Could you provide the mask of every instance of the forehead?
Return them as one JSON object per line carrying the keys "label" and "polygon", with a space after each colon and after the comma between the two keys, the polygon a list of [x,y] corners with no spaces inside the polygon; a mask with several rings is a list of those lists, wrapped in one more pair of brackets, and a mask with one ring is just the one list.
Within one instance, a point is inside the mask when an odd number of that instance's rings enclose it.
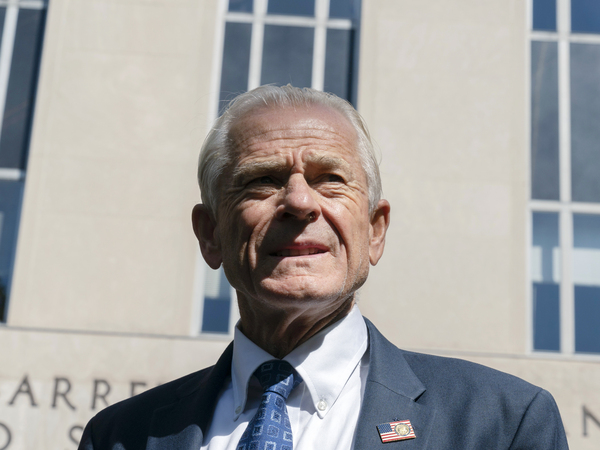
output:
{"label": "forehead", "polygon": [[247,157],[259,157],[264,158],[275,157],[298,150],[311,154],[335,153],[339,156],[353,162],[358,162],[359,158],[357,151],[357,138],[356,131],[347,118],[337,111],[325,106],[315,105],[295,108],[289,107],[266,107],[251,111],[235,123],[230,132],[234,157],[238,161]]}

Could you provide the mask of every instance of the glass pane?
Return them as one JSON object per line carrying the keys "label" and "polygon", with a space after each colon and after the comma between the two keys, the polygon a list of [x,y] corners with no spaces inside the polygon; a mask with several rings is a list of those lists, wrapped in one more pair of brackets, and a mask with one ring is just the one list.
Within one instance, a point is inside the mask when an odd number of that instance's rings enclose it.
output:
{"label": "glass pane", "polygon": [[360,2],[356,0],[330,0],[330,5],[329,18],[340,18],[353,19],[355,20],[359,18]]}
{"label": "glass pane", "polygon": [[33,108],[34,96],[37,79],[37,72],[43,34],[43,27],[45,14],[44,10],[20,9],[18,15],[17,26],[3,121],[0,144],[0,167],[15,168],[24,168]]}
{"label": "glass pane", "polygon": [[314,16],[315,6],[315,0],[268,0],[268,14],[298,15],[301,16]]}
{"label": "glass pane", "polygon": [[231,304],[230,287],[222,268],[216,271],[207,268],[205,287],[205,293],[202,323],[202,332],[229,333],[229,321]]}
{"label": "glass pane", "polygon": [[252,24],[240,23],[226,23],[221,79],[220,94],[219,114],[221,114],[229,101],[231,100],[238,94],[246,91],[248,86],[248,79],[250,55],[250,45],[252,28]]}
{"label": "glass pane", "polygon": [[533,283],[533,292],[534,350],[553,351],[560,351],[560,328],[559,285],[550,283]]}
{"label": "glass pane", "polygon": [[533,239],[531,253],[531,270],[533,297],[533,314],[534,350],[560,351],[560,262],[559,239],[559,219],[557,213],[542,213],[534,212],[532,217],[533,233]]}
{"label": "glass pane", "polygon": [[557,44],[553,42],[543,42],[533,41],[531,51],[532,62],[531,73],[531,121],[532,125],[531,134],[532,190],[532,199],[559,200],[559,148],[558,107],[558,71]]}
{"label": "glass pane", "polygon": [[571,104],[572,188],[572,200],[586,202],[600,202],[600,45],[594,44],[571,44]]}
{"label": "glass pane", "polygon": [[253,12],[253,0],[229,0],[229,11],[234,12]]}
{"label": "glass pane", "polygon": [[533,29],[537,30],[556,31],[556,0],[533,0]]}
{"label": "glass pane", "polygon": [[589,33],[600,33],[600,2],[597,0],[571,0],[571,24],[572,32]]}
{"label": "glass pane", "polygon": [[532,280],[538,282],[547,282],[558,283],[560,280],[560,261],[559,238],[559,220],[558,213],[542,212],[534,212],[532,217],[533,233],[533,245],[531,255],[531,268]]}
{"label": "glass pane", "polygon": [[600,215],[574,214],[573,219],[574,234],[573,263],[573,275],[575,302],[575,351],[580,352],[600,352]]}
{"label": "glass pane", "polygon": [[273,83],[277,85],[285,85],[289,83],[297,87],[310,87],[312,79],[312,66],[314,31],[312,28],[300,27],[266,25],[264,31],[264,41],[261,80],[261,84]]}
{"label": "glass pane", "polygon": [[6,9],[7,8],[3,6],[1,7],[0,8],[0,46],[2,41],[2,36],[4,25]]}
{"label": "glass pane", "polygon": [[573,219],[574,240],[573,257],[573,281],[575,284],[600,286],[600,215],[582,214],[574,214]]}
{"label": "glass pane", "polygon": [[352,58],[353,40],[354,34],[353,30],[339,30],[329,29],[327,32],[326,53],[324,87],[324,91],[333,93],[342,98],[350,101],[350,94],[352,83]]}
{"label": "glass pane", "polygon": [[6,320],[6,308],[10,287],[11,276],[18,229],[18,223],[22,194],[23,181],[10,181],[0,180],[0,322]]}
{"label": "glass pane", "polygon": [[576,285],[574,289],[575,299],[575,348],[576,352],[595,353],[600,353],[600,286],[578,286]]}

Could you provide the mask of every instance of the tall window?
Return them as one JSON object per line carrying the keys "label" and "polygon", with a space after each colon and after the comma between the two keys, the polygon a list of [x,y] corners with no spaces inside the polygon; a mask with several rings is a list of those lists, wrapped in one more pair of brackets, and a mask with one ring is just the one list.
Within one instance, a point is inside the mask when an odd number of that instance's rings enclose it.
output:
{"label": "tall window", "polygon": [[0,1],[0,121],[2,125],[0,129],[0,322],[6,321],[6,316],[21,204],[34,102],[44,25],[46,4],[44,1],[10,0],[12,1]]}
{"label": "tall window", "polygon": [[358,28],[360,2],[356,0],[229,0],[226,16],[220,94],[221,106],[237,94],[264,84],[284,85],[288,83],[298,87],[309,87],[330,92],[351,101],[355,101],[356,79],[356,35]]}
{"label": "tall window", "polygon": [[533,350],[567,353],[600,353],[600,3],[596,0],[533,0],[531,58],[531,190],[532,238],[531,261],[533,324]]}
{"label": "tall window", "polygon": [[[219,114],[229,101],[238,94],[264,84],[284,85],[289,83],[297,87],[309,87],[333,93],[354,103],[356,98],[357,53],[358,49],[357,38],[360,13],[360,0],[224,0],[225,19],[219,95]],[[202,333],[231,333],[236,311],[232,300],[233,290],[229,287],[222,269],[214,271],[204,265],[204,280],[200,327]]]}

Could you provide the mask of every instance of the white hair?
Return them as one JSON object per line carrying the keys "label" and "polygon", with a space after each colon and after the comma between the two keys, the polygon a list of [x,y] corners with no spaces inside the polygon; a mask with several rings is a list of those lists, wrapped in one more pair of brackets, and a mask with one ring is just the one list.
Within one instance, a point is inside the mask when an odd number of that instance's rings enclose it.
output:
{"label": "white hair", "polygon": [[198,167],[198,182],[200,187],[202,201],[216,218],[218,201],[218,185],[219,179],[225,169],[232,159],[233,141],[230,134],[234,124],[256,109],[268,107],[293,108],[299,107],[320,106],[327,107],[342,114],[350,122],[357,134],[357,140],[356,147],[367,179],[369,203],[369,212],[373,212],[381,196],[381,180],[377,160],[368,129],[364,120],[350,103],[332,94],[319,91],[309,88],[298,88],[288,85],[282,87],[270,85],[262,86],[245,93],[239,95],[230,102],[226,110],[215,122],[213,127],[208,134],[201,148]]}

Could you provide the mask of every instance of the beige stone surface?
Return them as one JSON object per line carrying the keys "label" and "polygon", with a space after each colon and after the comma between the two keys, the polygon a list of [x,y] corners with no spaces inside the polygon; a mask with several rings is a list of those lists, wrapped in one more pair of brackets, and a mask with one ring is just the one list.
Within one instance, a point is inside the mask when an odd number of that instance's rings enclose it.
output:
{"label": "beige stone surface", "polygon": [[520,353],[526,350],[527,285],[526,280],[527,133],[526,64],[527,27],[525,5],[520,0],[481,2],[475,0],[414,2],[387,0],[364,2],[359,87],[359,106],[381,151],[384,194],[393,208],[385,255],[363,289],[363,297],[381,300],[363,303],[362,310],[379,323],[392,338],[404,345],[428,348]]}
{"label": "beige stone surface", "polygon": [[81,333],[0,328],[0,345],[3,361],[0,377],[0,449],[5,445],[8,430],[11,436],[11,442],[7,450],[42,450],[75,449],[83,428],[91,417],[106,406],[131,396],[132,389],[137,393],[201,369],[215,363],[227,344],[228,340],[214,340],[117,334]]}
{"label": "beige stone surface", "polygon": [[98,1],[84,2],[57,0],[50,4],[40,78],[11,303],[8,318],[9,325],[67,329],[118,331],[188,335],[193,307],[193,289],[196,247],[190,224],[190,211],[199,198],[194,176],[197,155],[212,109],[210,92],[215,33],[216,1],[169,1],[137,2]]}

